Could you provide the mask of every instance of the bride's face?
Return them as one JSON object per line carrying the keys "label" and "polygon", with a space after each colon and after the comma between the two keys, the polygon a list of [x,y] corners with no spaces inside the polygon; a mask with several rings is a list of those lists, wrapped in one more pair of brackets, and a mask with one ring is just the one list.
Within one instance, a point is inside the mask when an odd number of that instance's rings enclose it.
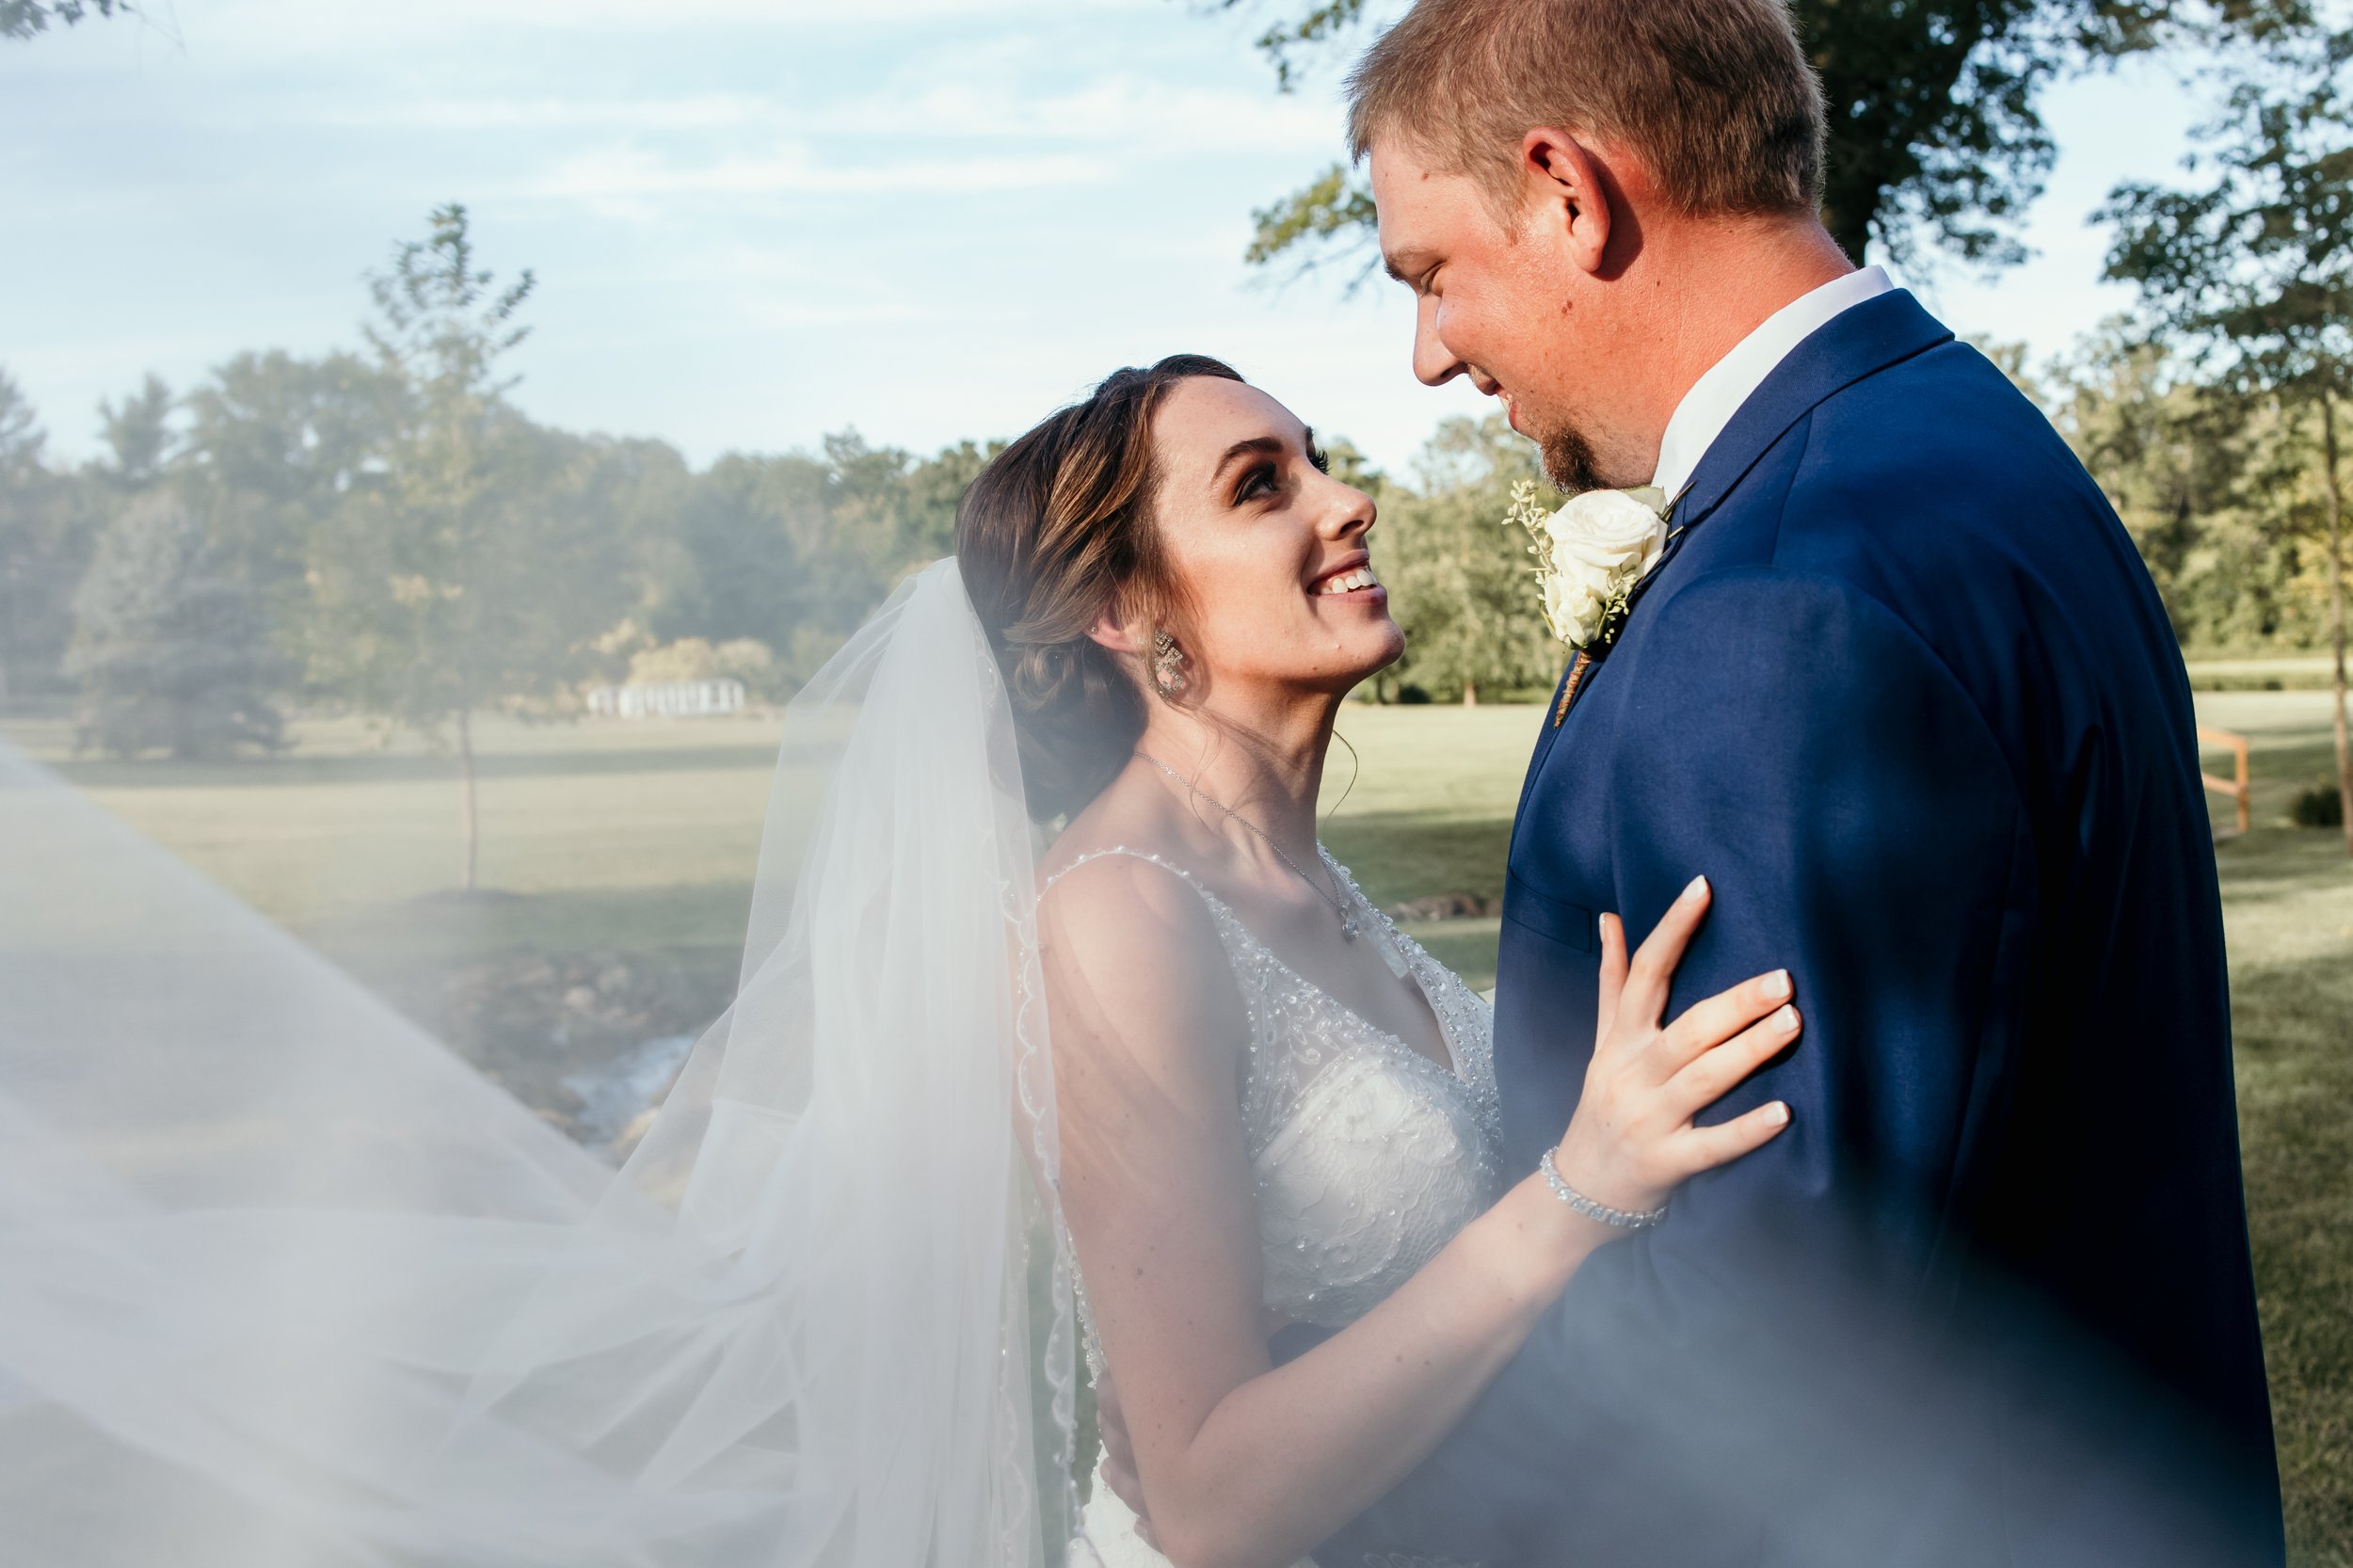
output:
{"label": "bride's face", "polygon": [[1206,687],[1289,687],[1341,694],[1403,653],[1404,636],[1391,616],[1368,548],[1377,511],[1370,497],[1332,476],[1309,429],[1277,401],[1245,384],[1199,376],[1171,389],[1153,424],[1161,476],[1154,512],[1168,558],[1190,603],[1181,636],[1189,682],[1206,676]]}

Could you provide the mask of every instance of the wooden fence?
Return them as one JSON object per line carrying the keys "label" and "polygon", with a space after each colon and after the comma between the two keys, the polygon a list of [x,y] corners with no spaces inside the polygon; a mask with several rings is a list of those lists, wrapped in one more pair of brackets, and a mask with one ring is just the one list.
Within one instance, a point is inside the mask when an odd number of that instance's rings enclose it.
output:
{"label": "wooden fence", "polygon": [[2236,829],[2242,834],[2249,830],[2251,823],[2249,771],[2249,742],[2244,734],[2200,725],[2197,734],[2201,746],[2228,749],[2234,755],[2234,776],[2228,779],[2201,772],[2201,776],[2207,790],[2233,797],[2236,808]]}

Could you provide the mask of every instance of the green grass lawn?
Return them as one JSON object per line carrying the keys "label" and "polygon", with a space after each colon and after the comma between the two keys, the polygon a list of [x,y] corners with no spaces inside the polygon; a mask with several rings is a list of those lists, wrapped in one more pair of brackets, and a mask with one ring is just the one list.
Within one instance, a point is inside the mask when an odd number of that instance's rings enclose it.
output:
{"label": "green grass lawn", "polygon": [[[572,1032],[561,1049],[527,1007],[489,1023],[436,1014],[436,984],[455,974],[496,989],[518,954],[630,967],[667,978],[632,1017],[690,1029],[731,984],[778,735],[773,719],[548,727],[484,725],[482,880],[501,897],[450,900],[460,855],[453,766],[408,743],[381,748],[349,722],[299,723],[291,753],[271,760],[202,767],[72,760],[61,727],[22,722],[6,732],[104,804],[472,1050],[528,1096],[616,1036]],[[2286,689],[2201,694],[2201,717],[2253,741],[2254,831],[2217,846],[2232,949],[2239,1088],[2249,1199],[2296,1561],[2304,1568],[2353,1568],[2353,871],[2334,832],[2281,826],[2289,799],[2332,768],[2326,694]],[[1340,728],[1362,760],[1353,788],[1347,753],[1335,754],[1326,839],[1380,904],[1435,894],[1497,895],[1521,770],[1542,716],[1528,707],[1350,709]],[[1481,987],[1492,983],[1497,925],[1490,919],[1416,924],[1417,935]]]}

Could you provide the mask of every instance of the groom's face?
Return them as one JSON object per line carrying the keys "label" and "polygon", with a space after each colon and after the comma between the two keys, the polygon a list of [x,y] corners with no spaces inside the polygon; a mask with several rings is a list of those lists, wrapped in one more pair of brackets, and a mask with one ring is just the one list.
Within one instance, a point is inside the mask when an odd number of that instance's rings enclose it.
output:
{"label": "groom's face", "polygon": [[1590,277],[1557,231],[1531,210],[1507,220],[1485,186],[1467,175],[1441,172],[1395,138],[1383,138],[1370,151],[1370,179],[1378,211],[1380,243],[1388,273],[1415,292],[1417,310],[1412,365],[1418,379],[1433,387],[1462,376],[1502,404],[1513,428],[1540,445],[1548,475],[1568,490],[1646,482],[1648,473],[1619,476],[1608,454],[1609,411],[1598,402],[1609,386],[1607,301],[1593,295]]}

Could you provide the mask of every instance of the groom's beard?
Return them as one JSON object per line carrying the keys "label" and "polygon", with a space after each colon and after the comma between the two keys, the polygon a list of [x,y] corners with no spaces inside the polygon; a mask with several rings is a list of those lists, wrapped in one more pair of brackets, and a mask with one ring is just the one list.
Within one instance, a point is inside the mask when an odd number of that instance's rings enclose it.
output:
{"label": "groom's beard", "polygon": [[1575,494],[1608,487],[1599,472],[1593,450],[1579,431],[1564,425],[1539,438],[1541,463],[1547,477],[1564,492]]}

